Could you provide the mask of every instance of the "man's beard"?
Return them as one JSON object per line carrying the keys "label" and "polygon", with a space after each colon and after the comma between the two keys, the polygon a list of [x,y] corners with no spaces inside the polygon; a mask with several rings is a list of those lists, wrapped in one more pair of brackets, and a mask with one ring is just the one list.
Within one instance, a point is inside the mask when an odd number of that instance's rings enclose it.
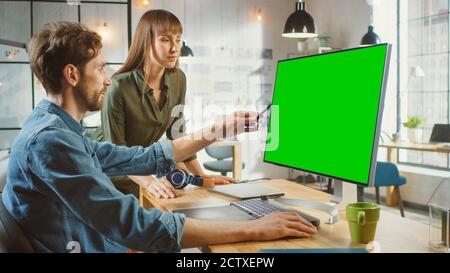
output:
{"label": "man's beard", "polygon": [[102,107],[104,94],[106,90],[94,91],[88,91],[88,89],[81,85],[76,87],[75,88],[75,93],[81,103],[86,107],[88,111],[97,111],[101,109]]}

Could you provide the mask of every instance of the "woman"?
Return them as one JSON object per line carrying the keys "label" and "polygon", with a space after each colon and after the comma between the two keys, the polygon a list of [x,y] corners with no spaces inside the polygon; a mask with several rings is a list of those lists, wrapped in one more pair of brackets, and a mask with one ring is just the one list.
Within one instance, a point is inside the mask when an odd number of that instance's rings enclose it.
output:
{"label": "woman", "polygon": [[[184,105],[186,89],[186,78],[184,74],[177,66],[181,45],[182,26],[176,16],[166,10],[150,10],[143,15],[138,24],[125,64],[113,75],[111,84],[106,94],[101,115],[102,124],[96,132],[94,137],[101,141],[109,141],[118,145],[132,146],[137,145],[147,147],[160,139],[165,132],[169,139],[177,138],[183,134],[185,129],[184,118],[180,106]],[[115,177],[111,179],[119,190],[126,194],[133,194],[138,197],[139,191],[138,184],[145,187],[156,197],[172,198],[176,196],[175,191],[171,184],[165,180],[159,180],[152,176],[131,176],[127,177]],[[203,171],[194,154],[183,162],[188,170],[196,175],[213,178],[216,184],[226,184],[234,181],[230,178],[222,176],[207,176]]]}

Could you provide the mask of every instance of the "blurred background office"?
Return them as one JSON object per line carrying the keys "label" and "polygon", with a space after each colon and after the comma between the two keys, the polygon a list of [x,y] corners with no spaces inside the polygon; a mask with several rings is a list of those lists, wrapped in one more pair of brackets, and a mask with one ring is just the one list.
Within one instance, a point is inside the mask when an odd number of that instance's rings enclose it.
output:
{"label": "blurred background office", "polygon": [[[220,113],[220,107],[229,106],[228,111],[267,104],[271,101],[277,60],[360,46],[365,43],[390,42],[393,46],[382,127],[385,143],[395,138],[408,144],[408,132],[415,128],[416,142],[428,144],[433,124],[448,124],[450,115],[449,60],[449,0],[306,0],[301,6],[302,10],[311,16],[314,24],[313,35],[291,38],[282,36],[288,18],[299,7],[296,0],[126,0],[66,1],[0,1],[0,191],[4,184],[8,157],[8,150],[22,126],[24,119],[45,95],[43,87],[30,71],[25,45],[33,34],[47,22],[61,20],[78,21],[97,31],[103,38],[104,46],[103,53],[108,63],[108,71],[111,75],[124,62],[134,29],[141,15],[148,9],[166,9],[175,14],[183,24],[186,56],[180,59],[180,67],[187,75],[187,97],[185,114],[189,132],[209,122],[213,113]],[[442,179],[450,176],[450,155],[446,152],[404,149],[395,149],[395,164],[408,182],[400,187],[402,199],[407,207],[423,210]],[[264,142],[253,139],[241,139],[241,157],[246,166],[242,171],[243,180],[262,177],[277,178],[291,178],[304,177],[305,173],[263,163]],[[82,123],[92,131],[100,124],[100,113],[89,113]],[[380,147],[378,155],[380,161],[393,160],[384,147]],[[404,126],[413,116],[421,121],[412,129]],[[198,154],[200,162],[211,161],[210,157],[203,151]],[[306,133],[334,135],[324,126],[323,131]],[[364,190],[369,199],[375,195],[375,189]],[[380,194],[383,202],[387,190],[381,189]],[[301,70],[297,78],[301,87]],[[313,175],[313,180],[321,180]]]}

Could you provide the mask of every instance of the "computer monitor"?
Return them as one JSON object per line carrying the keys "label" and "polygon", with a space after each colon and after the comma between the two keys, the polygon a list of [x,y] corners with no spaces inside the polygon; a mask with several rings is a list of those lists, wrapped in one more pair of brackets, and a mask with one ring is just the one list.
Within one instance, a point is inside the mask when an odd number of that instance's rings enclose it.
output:
{"label": "computer monitor", "polygon": [[[272,104],[272,109],[268,129],[268,136],[264,158],[265,162],[309,172],[343,181],[365,186],[373,185],[376,163],[378,143],[391,47],[389,44],[374,45],[279,61],[277,69]],[[277,147],[268,149],[270,142],[277,137]]]}
{"label": "computer monitor", "polygon": [[432,143],[450,143],[450,124],[434,124],[430,138],[429,142]]}

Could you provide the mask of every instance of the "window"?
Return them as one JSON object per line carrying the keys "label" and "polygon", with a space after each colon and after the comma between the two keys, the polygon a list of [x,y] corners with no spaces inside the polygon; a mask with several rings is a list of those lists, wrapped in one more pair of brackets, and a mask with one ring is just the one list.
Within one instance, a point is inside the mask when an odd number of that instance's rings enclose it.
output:
{"label": "window", "polygon": [[[0,39],[24,43],[28,43],[33,33],[37,32],[45,23],[62,20],[80,22],[101,34],[107,33],[108,37],[103,39],[103,53],[109,65],[108,70],[109,74],[118,69],[125,60],[130,41],[131,27],[129,23],[131,1],[123,0],[108,0],[82,1],[81,6],[69,5],[64,1],[32,1],[28,0],[12,1],[0,0]],[[40,83],[32,74],[29,64],[28,56],[25,49],[0,44],[0,149],[9,149],[25,119],[40,100],[45,97],[45,91]],[[89,113],[83,125],[94,127],[100,125],[100,119],[98,114]]]}
{"label": "window", "polygon": [[[408,116],[415,115],[425,118],[426,122],[421,126],[422,142],[428,143],[433,125],[437,123],[449,123],[449,106],[450,102],[449,79],[450,75],[449,66],[449,0],[411,0],[401,2],[400,8],[407,9],[406,15],[408,20],[401,20],[406,23],[407,33],[400,33],[402,43],[407,43],[407,52],[402,52],[400,62],[400,69],[408,69],[403,75],[407,75],[405,91],[401,91],[402,111],[401,119],[403,123]],[[428,152],[420,152],[401,150],[399,156],[399,161],[403,163],[448,169],[450,158],[447,154]],[[423,74],[417,73],[417,69],[422,70]]]}

